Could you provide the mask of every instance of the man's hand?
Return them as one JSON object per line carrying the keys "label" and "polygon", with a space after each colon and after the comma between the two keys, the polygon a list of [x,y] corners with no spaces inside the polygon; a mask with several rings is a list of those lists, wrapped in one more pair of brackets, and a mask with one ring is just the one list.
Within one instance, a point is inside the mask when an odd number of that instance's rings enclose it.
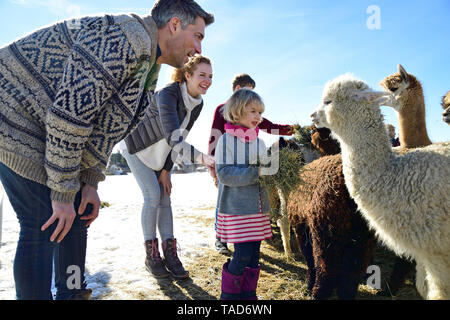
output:
{"label": "man's hand", "polygon": [[80,220],[87,220],[86,227],[87,227],[98,217],[100,208],[100,200],[96,189],[92,186],[88,184],[84,184],[82,188],[81,199],[80,205],[78,209],[78,215],[82,215],[86,209],[88,203],[92,204],[92,211],[88,215],[80,217]]}
{"label": "man's hand", "polygon": [[162,185],[163,189],[163,194],[165,197],[166,191],[169,197],[171,194],[171,192],[172,186],[169,172],[167,170],[163,169],[158,180],[158,182]]}
{"label": "man's hand", "polygon": [[52,206],[53,214],[41,228],[41,231],[44,231],[58,219],[58,223],[53,233],[49,239],[53,242],[57,237],[57,242],[60,243],[64,238],[69,231],[72,225],[76,215],[73,203],[64,203],[55,201],[51,201]]}

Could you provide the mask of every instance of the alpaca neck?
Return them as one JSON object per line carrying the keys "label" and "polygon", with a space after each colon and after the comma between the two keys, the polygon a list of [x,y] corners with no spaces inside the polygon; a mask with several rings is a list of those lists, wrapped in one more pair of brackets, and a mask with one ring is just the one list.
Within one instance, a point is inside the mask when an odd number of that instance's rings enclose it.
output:
{"label": "alpaca neck", "polygon": [[392,155],[391,144],[383,126],[381,125],[377,128],[372,127],[361,130],[358,134],[354,136],[353,141],[350,140],[346,141],[340,141],[341,145],[343,159],[345,157],[350,161],[353,168],[359,168],[356,170],[360,171],[360,168],[366,168],[363,170],[368,170],[376,172],[380,170],[385,170],[386,166],[388,166],[390,157]]}
{"label": "alpaca neck", "polygon": [[428,136],[426,127],[425,116],[425,105],[423,96],[413,99],[411,98],[404,102],[408,106],[403,107],[398,114],[399,122],[399,136],[401,147],[406,148],[412,148],[426,146],[432,143]]}
{"label": "alpaca neck", "polygon": [[350,194],[354,197],[356,193],[361,196],[368,195],[373,191],[365,192],[364,190],[369,187],[367,181],[379,179],[381,175],[388,174],[390,167],[390,161],[394,155],[391,147],[391,143],[381,119],[381,114],[377,114],[379,121],[372,121],[363,125],[346,126],[348,133],[341,136],[338,135],[342,151],[343,171]]}

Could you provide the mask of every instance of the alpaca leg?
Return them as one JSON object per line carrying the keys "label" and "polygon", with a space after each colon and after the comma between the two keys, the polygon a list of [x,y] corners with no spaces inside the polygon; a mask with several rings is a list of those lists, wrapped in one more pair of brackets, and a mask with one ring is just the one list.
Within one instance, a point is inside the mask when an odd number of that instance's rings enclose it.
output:
{"label": "alpaca leg", "polygon": [[295,232],[299,249],[300,249],[302,254],[305,258],[308,269],[307,274],[307,278],[308,290],[311,291],[314,286],[315,278],[316,277],[315,272],[315,268],[312,247],[310,231],[306,224],[300,224],[295,228]]}
{"label": "alpaca leg", "polygon": [[376,245],[376,241],[373,232],[369,231],[367,224],[362,218],[358,219],[356,215],[360,213],[354,213],[354,218],[352,222],[352,228],[347,239],[351,241],[343,249],[342,262],[340,272],[340,276],[338,284],[337,293],[339,299],[347,300],[350,299],[355,299],[361,278],[367,275],[367,269],[373,258],[373,252]]}
{"label": "alpaca leg", "polygon": [[290,225],[289,221],[287,217],[283,217],[277,220],[277,224],[280,228],[281,235],[284,249],[287,260],[292,260],[293,258],[293,253],[290,244]]}
{"label": "alpaca leg", "polygon": [[312,291],[312,295],[313,299],[318,300],[324,300],[329,298],[332,294],[336,286],[337,280],[337,276],[334,274],[330,274],[330,270],[325,269],[320,266],[316,268],[315,272],[316,274],[315,283]]}
{"label": "alpaca leg", "polygon": [[290,224],[288,218],[287,219],[286,199],[281,189],[277,188],[280,201],[280,212],[281,218],[277,220],[277,224],[280,228],[283,244],[284,249],[287,260],[292,260],[293,258],[293,253],[290,244]]}
{"label": "alpaca leg", "polygon": [[342,256],[339,280],[338,279],[337,292],[338,298],[344,300],[352,300],[356,297],[359,284],[362,274],[367,270],[367,264],[364,260],[364,252],[365,246],[358,243],[353,243],[343,248],[342,252]]}
{"label": "alpaca leg", "polygon": [[426,299],[431,300],[446,300],[450,299],[450,285],[449,264],[446,256],[440,256],[439,257],[435,257],[431,260],[425,265],[426,276],[427,292]]}
{"label": "alpaca leg", "polygon": [[426,273],[425,268],[421,262],[416,261],[416,287],[418,291],[422,298],[426,299],[426,298],[428,294],[428,290],[426,280]]}
{"label": "alpaca leg", "polygon": [[315,268],[316,275],[315,282],[312,292],[313,299],[320,300],[329,298],[335,289],[337,284],[339,265],[339,260],[342,254],[338,249],[339,246],[326,236],[326,233],[316,229],[317,233],[312,235],[312,244]]}

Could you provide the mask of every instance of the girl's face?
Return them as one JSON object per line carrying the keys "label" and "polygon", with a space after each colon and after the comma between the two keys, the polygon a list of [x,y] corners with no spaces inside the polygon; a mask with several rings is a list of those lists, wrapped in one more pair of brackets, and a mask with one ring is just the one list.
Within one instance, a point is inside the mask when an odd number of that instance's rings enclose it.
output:
{"label": "girl's face", "polygon": [[262,113],[256,104],[252,103],[250,103],[245,107],[245,111],[242,117],[238,120],[237,124],[250,129],[255,129],[259,124],[262,120]]}
{"label": "girl's face", "polygon": [[208,64],[204,63],[200,63],[194,71],[192,75],[187,72],[185,74],[187,86],[188,93],[193,97],[197,97],[206,93],[208,89],[212,83],[212,66]]}

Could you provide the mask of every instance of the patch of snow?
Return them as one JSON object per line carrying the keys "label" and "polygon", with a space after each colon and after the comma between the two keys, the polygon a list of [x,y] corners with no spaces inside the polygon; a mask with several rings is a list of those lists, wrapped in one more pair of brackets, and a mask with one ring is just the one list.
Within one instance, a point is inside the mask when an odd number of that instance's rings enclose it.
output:
{"label": "patch of snow", "polygon": [[[89,288],[93,289],[93,298],[102,299],[139,299],[143,297],[147,299],[169,299],[161,291],[158,281],[150,276],[144,265],[145,254],[140,216],[143,199],[141,192],[132,174],[117,176],[108,176],[104,182],[100,183],[98,192],[101,200],[108,202],[112,206],[101,209],[99,216],[92,224],[88,230],[88,244],[86,262],[86,280]],[[185,265],[202,255],[201,250],[214,245],[215,235],[213,222],[207,226],[198,219],[214,218],[215,207],[217,198],[217,190],[210,175],[206,172],[196,172],[188,174],[172,174],[172,181],[173,188],[171,197],[174,222],[174,235],[181,250],[177,253]],[[15,299],[15,292],[13,276],[13,262],[18,239],[19,225],[14,212],[9,203],[5,200],[3,215],[2,245],[0,249],[0,299]]]}

